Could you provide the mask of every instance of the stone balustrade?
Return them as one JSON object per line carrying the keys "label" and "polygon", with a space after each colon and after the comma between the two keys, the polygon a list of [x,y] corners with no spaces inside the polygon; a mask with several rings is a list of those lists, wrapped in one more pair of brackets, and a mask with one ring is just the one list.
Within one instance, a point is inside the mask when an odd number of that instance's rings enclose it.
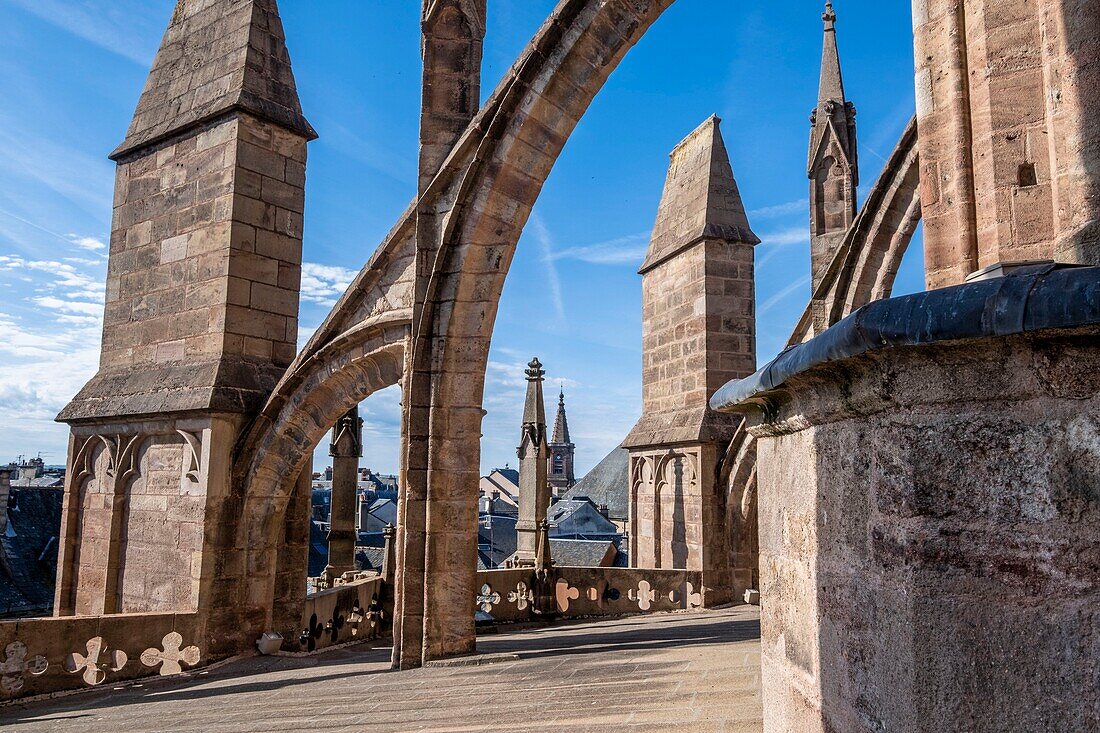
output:
{"label": "stone balustrade", "polygon": [[198,646],[202,637],[198,613],[150,613],[99,616],[55,617],[22,619],[0,622],[0,700],[46,694],[158,675],[169,677],[207,661],[206,650]]}
{"label": "stone balustrade", "polygon": [[475,602],[475,611],[482,622],[505,623],[536,620],[552,616],[570,618],[609,616],[697,609],[704,605],[705,592],[699,571],[619,568],[555,567],[546,571],[544,579],[534,568],[479,571],[477,575],[478,593]]}
{"label": "stone balustrade", "polygon": [[301,616],[300,632],[297,638],[283,640],[283,650],[310,652],[349,642],[367,640],[391,633],[392,603],[386,604],[391,594],[381,575],[363,573],[346,582],[338,582],[332,587],[306,597]]}

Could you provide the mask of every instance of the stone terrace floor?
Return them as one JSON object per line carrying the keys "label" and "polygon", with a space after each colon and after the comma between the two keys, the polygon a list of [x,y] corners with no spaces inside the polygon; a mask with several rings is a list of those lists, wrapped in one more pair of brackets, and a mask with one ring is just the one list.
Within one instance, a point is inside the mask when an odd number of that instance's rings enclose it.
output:
{"label": "stone terrace floor", "polygon": [[271,657],[240,660],[184,678],[93,691],[58,699],[0,708],[0,728],[6,733],[115,733],[245,733],[307,731],[405,732],[410,731],[673,731],[746,733],[761,730],[758,609],[740,607],[703,613],[658,615],[589,623],[575,623],[479,636],[480,665],[434,667],[405,672],[389,672],[389,648],[349,647],[310,657]]}

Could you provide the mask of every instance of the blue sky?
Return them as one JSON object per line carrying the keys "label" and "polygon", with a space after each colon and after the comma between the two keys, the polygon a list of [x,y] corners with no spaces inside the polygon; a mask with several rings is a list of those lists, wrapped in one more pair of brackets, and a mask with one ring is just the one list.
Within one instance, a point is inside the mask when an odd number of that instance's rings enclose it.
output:
{"label": "blue sky", "polygon": [[[515,460],[526,361],[537,354],[547,366],[550,391],[565,385],[579,474],[587,470],[622,439],[640,414],[640,264],[652,226],[672,147],[709,115],[717,112],[752,226],[764,242],[757,248],[758,352],[762,364],[783,346],[809,295],[806,155],[809,113],[815,102],[821,46],[821,1],[799,0],[741,3],[728,0],[679,0],[629,55],[596,100],[558,161],[525,232],[506,285],[494,337],[486,390],[482,465],[485,470]],[[106,155],[121,140],[173,6],[173,0],[0,0],[0,199],[0,397],[7,417],[0,430],[0,461],[42,451],[50,463],[63,463],[67,432],[51,418],[96,370],[114,170]],[[311,144],[308,174],[301,341],[308,336],[414,195],[419,94],[419,0],[279,0],[303,105],[321,139]],[[913,111],[910,4],[873,0],[836,0],[847,94],[859,109],[862,194],[870,187]],[[554,5],[554,0],[490,0],[482,94],[487,97]],[[398,466],[399,394],[391,388],[365,401],[365,464],[387,473]],[[923,289],[919,241],[904,260],[894,294]]]}

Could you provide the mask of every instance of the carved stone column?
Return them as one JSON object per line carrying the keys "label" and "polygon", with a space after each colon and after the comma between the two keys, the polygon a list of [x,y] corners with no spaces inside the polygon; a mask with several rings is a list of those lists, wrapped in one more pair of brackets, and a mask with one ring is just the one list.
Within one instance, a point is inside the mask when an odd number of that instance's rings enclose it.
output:
{"label": "carved stone column", "polygon": [[356,524],[357,494],[359,470],[359,460],[362,455],[362,421],[357,407],[345,413],[333,428],[329,454],[333,460],[333,472],[330,507],[330,530],[328,536],[328,564],[325,575],[336,576],[356,570],[355,549],[357,538]]}

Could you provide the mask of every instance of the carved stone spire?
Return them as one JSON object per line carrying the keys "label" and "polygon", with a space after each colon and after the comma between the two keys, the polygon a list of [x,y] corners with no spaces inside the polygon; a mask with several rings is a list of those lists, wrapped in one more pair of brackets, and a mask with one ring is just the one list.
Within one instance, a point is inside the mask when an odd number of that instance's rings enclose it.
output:
{"label": "carved stone spire", "polygon": [[243,111],[299,134],[310,141],[318,136],[303,115],[276,0],[179,0],[163,39],[125,140],[111,155],[115,160],[136,149],[196,126],[234,110]]}
{"label": "carved stone spire", "polygon": [[827,2],[822,18],[824,23],[824,39],[817,104],[811,116],[811,130],[807,172],[810,181],[812,286],[816,291],[836,251],[854,220],[857,212],[856,191],[858,184],[858,155],[856,137],[855,106],[846,100],[836,34],[837,17],[832,2]]}
{"label": "carved stone spire", "polygon": [[520,444],[517,450],[519,461],[519,514],[516,526],[517,536],[517,550],[513,560],[517,565],[534,566],[538,551],[538,532],[540,524],[545,520],[550,501],[549,485],[547,481],[547,469],[549,449],[546,438],[546,425],[542,386],[545,373],[538,359],[534,357],[526,369],[527,387]]}

